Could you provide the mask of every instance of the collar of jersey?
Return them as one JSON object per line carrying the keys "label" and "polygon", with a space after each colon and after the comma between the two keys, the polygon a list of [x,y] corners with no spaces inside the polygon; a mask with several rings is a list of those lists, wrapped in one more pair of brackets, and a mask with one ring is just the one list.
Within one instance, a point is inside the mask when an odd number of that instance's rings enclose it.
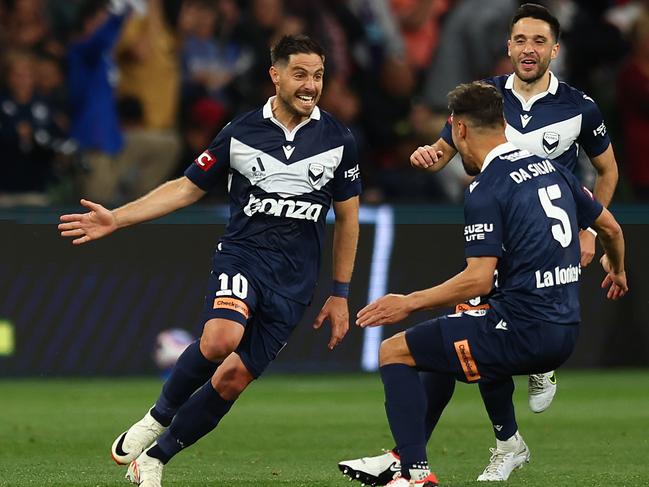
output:
{"label": "collar of jersey", "polygon": [[487,167],[495,158],[504,154],[518,150],[511,142],[506,142],[495,147],[488,153],[482,165],[481,172],[484,172]]}
{"label": "collar of jersey", "polygon": [[293,141],[298,130],[312,120],[320,120],[321,115],[320,112],[319,107],[315,107],[308,118],[296,126],[293,130],[289,131],[282,123],[273,116],[272,109],[272,103],[276,96],[271,96],[263,107],[263,116],[265,119],[269,119],[283,130],[287,141]]}
{"label": "collar of jersey", "polygon": [[550,82],[547,90],[536,95],[526,101],[521,95],[514,90],[514,80],[515,74],[511,74],[507,79],[505,83],[505,88],[511,91],[514,96],[520,101],[524,111],[529,111],[535,102],[549,94],[554,95],[557,93],[559,82],[558,78],[550,71]]}

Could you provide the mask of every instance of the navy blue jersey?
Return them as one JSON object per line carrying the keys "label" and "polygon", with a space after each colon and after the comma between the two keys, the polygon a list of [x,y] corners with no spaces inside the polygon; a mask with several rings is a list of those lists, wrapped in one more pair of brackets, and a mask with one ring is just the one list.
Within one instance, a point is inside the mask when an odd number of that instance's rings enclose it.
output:
{"label": "navy blue jersey", "polygon": [[332,201],[343,201],[361,193],[361,186],[355,141],[350,131],[327,113],[315,108],[310,117],[290,132],[272,116],[271,98],[263,108],[245,114],[235,119],[222,130],[210,145],[185,172],[186,176],[202,189],[208,191],[216,184],[218,173],[228,170],[228,189],[230,204],[230,220],[225,233],[221,239],[221,252],[234,253],[248,262],[258,281],[283,296],[304,303],[309,303],[318,274],[327,213]]}
{"label": "navy blue jersey", "polygon": [[[506,138],[515,145],[541,157],[548,158],[566,167],[575,173],[580,146],[583,147],[589,157],[595,157],[603,153],[611,143],[600,111],[594,101],[582,92],[558,80],[551,72],[550,82],[548,90],[535,96],[526,102],[513,89],[514,75],[506,75],[489,78],[484,81],[495,86],[503,94],[504,104],[504,113],[507,124],[506,131]],[[450,124],[447,123],[439,136],[453,147]]]}
{"label": "navy blue jersey", "polygon": [[579,295],[580,261],[579,230],[588,227],[601,213],[602,207],[567,169],[547,159],[540,158],[507,142],[497,147],[487,156],[481,172],[466,190],[465,201],[465,257],[494,256],[498,258],[496,287],[488,303],[508,322],[545,322],[557,324],[574,324],[580,321]]}

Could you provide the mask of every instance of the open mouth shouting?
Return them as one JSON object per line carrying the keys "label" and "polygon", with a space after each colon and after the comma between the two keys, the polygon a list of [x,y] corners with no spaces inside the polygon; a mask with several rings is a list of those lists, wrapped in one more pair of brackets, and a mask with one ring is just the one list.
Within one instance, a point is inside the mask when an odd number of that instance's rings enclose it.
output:
{"label": "open mouth shouting", "polygon": [[313,109],[315,105],[316,101],[316,96],[313,94],[297,94],[296,97],[298,101],[298,105],[304,109],[309,110]]}

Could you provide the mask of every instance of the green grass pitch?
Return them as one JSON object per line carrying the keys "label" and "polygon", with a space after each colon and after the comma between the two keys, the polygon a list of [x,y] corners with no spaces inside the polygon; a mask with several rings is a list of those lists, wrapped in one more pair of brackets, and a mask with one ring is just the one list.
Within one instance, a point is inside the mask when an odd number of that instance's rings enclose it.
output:
{"label": "green grass pitch", "polygon": [[[268,486],[354,486],[337,471],[338,460],[368,455],[393,445],[384,415],[382,388],[377,374],[345,376],[293,376],[269,375],[251,386],[216,431],[176,457],[165,469],[163,486],[263,487]],[[101,379],[93,380],[0,380],[0,486],[20,487],[25,486],[130,486],[123,478],[125,468],[114,465],[108,451],[115,436],[140,417],[157,396],[161,384],[160,380]],[[559,390],[553,406],[543,414],[533,415],[526,406],[526,382],[517,379],[516,404],[520,429],[532,452],[532,463],[513,473],[507,486],[597,486],[616,487],[649,485],[649,370],[639,371],[566,371],[559,374]],[[443,486],[470,486],[488,460],[494,441],[476,386],[459,385],[429,445],[429,459]]]}

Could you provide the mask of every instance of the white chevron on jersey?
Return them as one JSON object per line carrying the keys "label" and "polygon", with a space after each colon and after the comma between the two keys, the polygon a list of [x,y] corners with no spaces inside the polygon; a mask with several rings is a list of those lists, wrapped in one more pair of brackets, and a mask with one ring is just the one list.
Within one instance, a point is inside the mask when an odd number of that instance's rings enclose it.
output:
{"label": "white chevron on jersey", "polygon": [[521,133],[510,125],[506,126],[506,137],[508,141],[513,143],[517,148],[524,149],[538,156],[553,159],[559,156],[569,149],[580,133],[582,122],[582,116],[581,114],[569,119],[542,127],[536,130],[525,133]]}
{"label": "white chevron on jersey", "polygon": [[230,144],[230,153],[231,169],[235,170],[248,179],[252,183],[268,193],[276,193],[284,197],[296,196],[312,192],[321,188],[334,178],[334,173],[342,159],[344,146],[340,146],[304,159],[287,164],[264,152],[248,145],[232,137]]}

